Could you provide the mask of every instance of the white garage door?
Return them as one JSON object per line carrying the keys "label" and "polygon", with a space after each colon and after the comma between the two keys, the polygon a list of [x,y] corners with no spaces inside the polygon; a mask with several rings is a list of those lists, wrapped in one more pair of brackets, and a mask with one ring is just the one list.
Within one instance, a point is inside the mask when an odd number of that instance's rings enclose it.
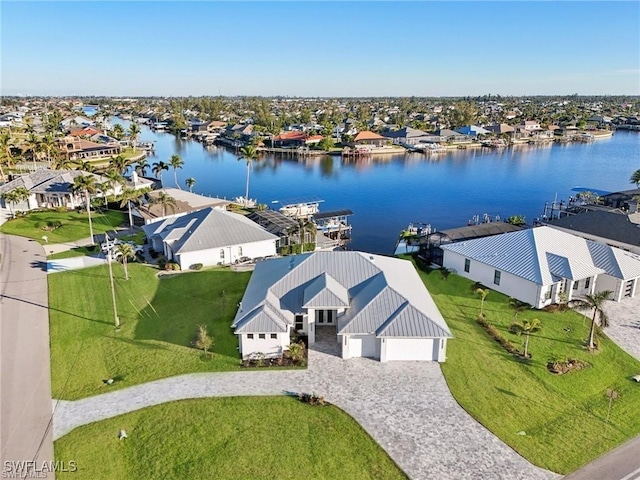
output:
{"label": "white garage door", "polygon": [[435,360],[433,351],[434,343],[434,339],[394,339],[386,338],[386,358],[388,361],[397,360]]}
{"label": "white garage door", "polygon": [[379,358],[380,356],[379,340],[373,335],[361,335],[357,336],[349,336],[349,353],[351,357],[358,357]]}

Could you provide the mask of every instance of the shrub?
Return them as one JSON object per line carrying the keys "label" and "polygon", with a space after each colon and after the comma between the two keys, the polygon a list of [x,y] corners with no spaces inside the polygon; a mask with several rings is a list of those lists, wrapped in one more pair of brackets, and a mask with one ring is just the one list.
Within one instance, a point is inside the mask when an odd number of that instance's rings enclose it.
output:
{"label": "shrub", "polygon": [[203,264],[201,263],[195,263],[197,264],[193,264],[188,268],[191,270],[201,270],[203,268]]}
{"label": "shrub", "polygon": [[301,393],[297,395],[299,400],[310,405],[317,406],[324,406],[328,404],[324,399],[324,397],[319,396],[314,393],[310,394],[306,393]]}
{"label": "shrub", "polygon": [[305,344],[302,342],[295,342],[290,344],[288,349],[287,354],[294,364],[304,364],[306,360],[306,355]]}
{"label": "shrub", "polygon": [[45,225],[40,228],[45,231],[52,231],[63,226],[62,222],[58,220],[54,220],[56,221],[47,221]]}
{"label": "shrub", "polygon": [[487,319],[485,315],[482,314],[477,316],[477,323],[481,325],[490,336],[496,341],[509,353],[516,355],[520,355],[519,351],[513,344],[513,343],[503,336],[497,328],[490,323]]}
{"label": "shrub", "polygon": [[160,269],[165,269],[167,264],[167,262],[166,257],[162,256],[160,256],[157,263]]}
{"label": "shrub", "polygon": [[214,342],[212,337],[208,333],[206,325],[199,325],[198,328],[195,341],[193,343],[195,347],[204,351],[205,355],[209,355],[208,350],[212,347]]}
{"label": "shrub", "polygon": [[170,262],[168,265],[170,270],[175,271],[180,271],[181,269],[179,264],[174,262]]}

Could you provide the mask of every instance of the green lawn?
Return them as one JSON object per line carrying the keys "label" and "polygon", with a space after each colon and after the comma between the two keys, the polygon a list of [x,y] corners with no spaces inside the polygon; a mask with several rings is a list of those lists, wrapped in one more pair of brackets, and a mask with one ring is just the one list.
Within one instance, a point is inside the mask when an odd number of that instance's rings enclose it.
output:
{"label": "green lawn", "polygon": [[[118,310],[122,328],[115,332],[108,268],[103,266],[48,275],[49,290],[52,386],[54,397],[71,400],[157,379],[190,372],[235,370],[239,368],[238,344],[230,325],[251,273],[237,273],[225,268],[185,273],[157,278],[158,269],[138,264],[129,264],[130,280],[124,281],[123,266],[114,262]],[[199,324],[206,324],[215,342],[213,359],[206,358],[199,350],[189,347]],[[117,381],[108,387],[104,385],[103,380],[114,377]]]}
{"label": "green lawn", "polygon": [[[64,243],[76,241],[90,236],[88,221],[86,212],[66,211],[62,212],[50,211],[33,211],[26,216],[10,220],[0,226],[0,230],[4,233],[22,236],[34,239],[44,245],[43,235],[48,237],[48,243]],[[104,213],[92,212],[92,219],[94,234],[98,234],[113,230],[124,222],[126,216],[123,212],[110,210]],[[48,222],[61,222],[62,226],[50,231],[45,230]]]}
{"label": "green lawn", "polygon": [[84,246],[80,247],[76,247],[69,250],[60,252],[46,256],[48,260],[52,260],[68,258],[83,256],[94,256],[100,253],[99,247],[96,245],[87,247]]}
{"label": "green lawn", "polygon": [[[588,333],[589,323],[577,312],[551,313],[531,310],[518,315],[520,319],[539,318],[543,326],[541,331],[532,335],[529,347],[533,358],[526,364],[504,351],[475,321],[480,309],[480,299],[473,291],[471,282],[452,273],[445,281],[438,271],[420,274],[456,338],[448,342],[447,361],[441,367],[454,397],[470,414],[532,463],[559,473],[566,474],[640,433],[640,386],[629,378],[640,371],[640,363],[618,347],[604,335],[600,337],[600,350],[593,355],[582,347]],[[484,310],[488,319],[518,347],[524,339],[507,332],[514,315],[504,295],[491,291],[486,299]],[[552,357],[570,357],[589,362],[590,368],[558,376],[546,372],[546,363]],[[608,400],[605,396],[607,388],[614,388],[620,396],[612,405],[610,420],[606,421]]]}
{"label": "green lawn", "polygon": [[[79,469],[75,472],[57,474],[58,479],[130,479],[151,478],[174,479],[350,479],[394,480],[407,478],[376,442],[347,414],[333,406],[313,407],[289,397],[240,397],[230,398],[186,400],[155,406],[78,428],[55,442],[55,459],[67,465],[72,459]],[[120,441],[117,436],[121,428],[126,430],[128,438]]]}

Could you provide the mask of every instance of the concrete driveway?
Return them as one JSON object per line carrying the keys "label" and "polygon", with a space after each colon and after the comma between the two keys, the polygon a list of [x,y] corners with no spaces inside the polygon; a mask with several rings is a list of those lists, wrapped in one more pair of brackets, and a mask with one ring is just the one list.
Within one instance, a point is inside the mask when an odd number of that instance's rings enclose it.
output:
{"label": "concrete driveway", "polygon": [[310,351],[310,365],[307,370],[285,371],[257,371],[193,374],[168,378],[72,402],[59,402],[54,419],[54,438],[58,438],[79,426],[153,405],[186,398],[249,395],[276,395],[291,392],[315,392],[346,411],[383,447],[403,470],[413,479],[515,479],[530,480],[560,478],[555,474],[532,465],[468,415],[451,396],[438,364],[427,362],[396,362],[386,363],[360,358],[345,361],[330,353],[332,349],[318,344],[319,349]]}
{"label": "concrete driveway", "polygon": [[46,269],[47,273],[53,273],[92,267],[105,264],[105,259],[98,257],[80,256],[82,257],[75,257],[63,259],[52,260],[48,260],[46,264]]}
{"label": "concrete driveway", "polygon": [[622,348],[637,359],[640,359],[640,295],[634,298],[626,299],[620,302],[606,301],[604,310],[609,319],[609,326],[604,329],[605,333]]}

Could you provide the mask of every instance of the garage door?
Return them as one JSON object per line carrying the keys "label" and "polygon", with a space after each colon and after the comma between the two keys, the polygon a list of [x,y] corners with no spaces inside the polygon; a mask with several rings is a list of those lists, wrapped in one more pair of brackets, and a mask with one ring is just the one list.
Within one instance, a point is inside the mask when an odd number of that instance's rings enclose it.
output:
{"label": "garage door", "polygon": [[349,352],[351,357],[358,357],[379,358],[380,356],[379,339],[372,335],[361,335],[357,336],[349,336]]}
{"label": "garage door", "polygon": [[434,354],[433,350],[434,344],[434,339],[394,339],[386,338],[386,361],[399,360],[434,360]]}

